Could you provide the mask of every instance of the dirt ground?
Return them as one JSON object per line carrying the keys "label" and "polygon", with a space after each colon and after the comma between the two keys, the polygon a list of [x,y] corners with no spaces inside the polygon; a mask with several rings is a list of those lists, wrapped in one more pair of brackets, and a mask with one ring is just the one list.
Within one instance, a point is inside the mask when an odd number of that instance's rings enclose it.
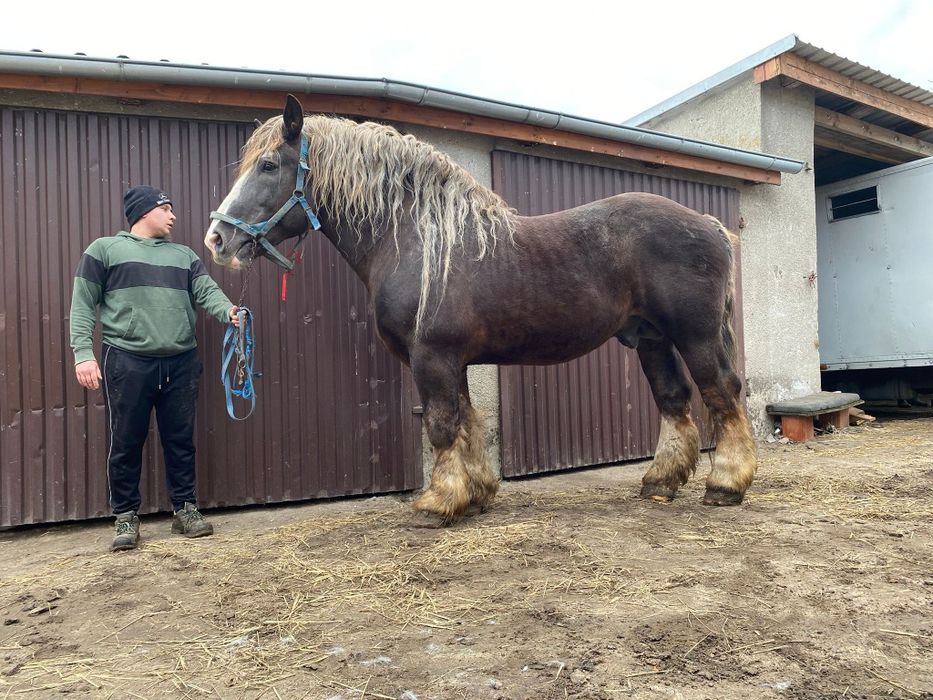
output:
{"label": "dirt ground", "polygon": [[505,483],[491,510],[446,529],[413,528],[408,497],[381,497],[272,508],[209,511],[217,535],[194,542],[169,535],[169,517],[144,517],[141,549],[109,554],[110,521],[0,532],[0,698],[90,697],[491,699],[536,698],[933,698],[933,418],[880,422],[819,437],[806,445],[761,443],[759,475],[742,507],[717,509],[699,505],[708,458],[675,502],[665,506],[636,498],[645,462]]}

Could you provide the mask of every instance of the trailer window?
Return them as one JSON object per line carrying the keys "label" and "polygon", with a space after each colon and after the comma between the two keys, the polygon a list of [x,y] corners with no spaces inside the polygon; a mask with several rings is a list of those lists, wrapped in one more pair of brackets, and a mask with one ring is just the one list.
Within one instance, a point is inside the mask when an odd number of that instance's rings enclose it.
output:
{"label": "trailer window", "polygon": [[868,188],[853,191],[830,197],[830,222],[880,211],[878,204],[877,187],[873,186]]}

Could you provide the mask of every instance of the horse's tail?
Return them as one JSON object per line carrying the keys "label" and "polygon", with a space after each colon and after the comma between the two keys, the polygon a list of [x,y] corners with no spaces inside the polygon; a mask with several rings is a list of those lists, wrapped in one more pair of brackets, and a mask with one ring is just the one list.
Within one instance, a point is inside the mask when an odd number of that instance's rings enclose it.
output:
{"label": "horse's tail", "polygon": [[723,314],[721,324],[721,337],[723,346],[730,362],[734,367],[737,359],[736,340],[732,322],[735,308],[735,249],[738,244],[738,237],[727,229],[719,220],[707,214],[706,218],[712,222],[717,228],[728,253],[728,270],[725,282],[725,294]]}
{"label": "horse's tail", "polygon": [[733,328],[732,322],[734,310],[735,294],[734,261],[734,255],[731,259],[730,272],[725,300],[721,331],[722,341],[730,362],[734,366],[737,358],[736,347],[736,340]]}

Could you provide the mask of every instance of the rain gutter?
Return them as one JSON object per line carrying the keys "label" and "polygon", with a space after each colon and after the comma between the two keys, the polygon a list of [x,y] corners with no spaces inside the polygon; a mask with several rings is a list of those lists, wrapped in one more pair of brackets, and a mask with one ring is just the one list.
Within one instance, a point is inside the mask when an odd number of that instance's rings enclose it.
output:
{"label": "rain gutter", "polygon": [[204,87],[220,87],[305,94],[321,94],[377,98],[459,112],[543,128],[568,132],[764,170],[795,174],[803,170],[804,162],[767,154],[724,146],[635,127],[589,119],[388,79],[343,77],[155,62],[46,54],[39,52],[16,52],[0,51],[0,73],[9,73],[120,81],[140,81]]}

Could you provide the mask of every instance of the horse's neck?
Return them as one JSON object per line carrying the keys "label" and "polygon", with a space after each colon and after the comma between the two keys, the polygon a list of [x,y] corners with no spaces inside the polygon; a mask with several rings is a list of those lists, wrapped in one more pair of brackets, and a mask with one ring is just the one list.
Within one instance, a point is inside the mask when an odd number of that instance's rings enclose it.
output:
{"label": "horse's neck", "polygon": [[371,263],[376,247],[380,245],[385,237],[378,231],[374,239],[372,230],[367,226],[360,230],[356,225],[349,224],[342,217],[338,224],[334,222],[334,218],[323,212],[318,215],[321,220],[323,233],[361,279],[364,283],[369,284]]}

